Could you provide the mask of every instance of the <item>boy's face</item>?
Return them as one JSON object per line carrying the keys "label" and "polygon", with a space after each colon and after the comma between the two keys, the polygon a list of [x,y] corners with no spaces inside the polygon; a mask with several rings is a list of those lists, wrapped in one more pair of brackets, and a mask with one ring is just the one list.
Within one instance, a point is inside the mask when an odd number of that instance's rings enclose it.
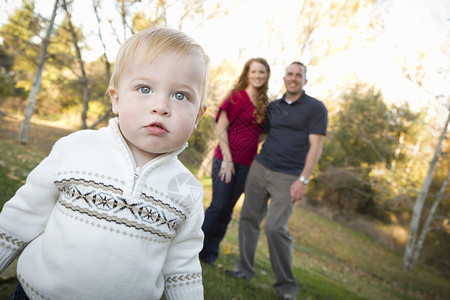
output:
{"label": "boy's face", "polygon": [[203,75],[202,64],[197,56],[180,57],[174,54],[168,54],[167,56],[150,64],[143,62],[136,62],[127,66],[122,73],[117,87],[109,90],[112,101],[113,112],[119,115],[119,127],[139,166],[160,155],[180,148],[189,138],[194,128],[198,124],[206,109],[206,105],[200,106],[202,92],[202,83]]}

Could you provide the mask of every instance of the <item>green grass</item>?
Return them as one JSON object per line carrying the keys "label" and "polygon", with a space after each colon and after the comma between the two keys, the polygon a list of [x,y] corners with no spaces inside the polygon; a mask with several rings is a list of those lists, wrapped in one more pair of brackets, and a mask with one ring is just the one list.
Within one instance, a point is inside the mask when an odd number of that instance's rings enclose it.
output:
{"label": "green grass", "polygon": [[[377,244],[370,238],[357,231],[351,230],[299,207],[296,207],[289,223],[290,232],[294,239],[293,254],[293,267],[299,286],[298,299],[449,299],[450,293],[450,279],[438,276],[432,269],[420,265],[410,272],[404,272],[402,268],[402,254],[386,248]],[[225,269],[232,269],[238,256],[237,240],[239,207],[237,207],[225,238],[221,245],[221,253],[214,269],[206,264],[203,270],[206,299],[277,299],[271,287],[275,278],[270,266],[267,243],[263,230],[258,243],[255,266],[256,276],[249,282],[228,277],[225,273]],[[228,243],[231,250],[229,254],[224,254]]]}
{"label": "green grass", "polygon": [[[9,140],[0,139],[0,194],[0,209],[3,208],[4,203],[11,198],[19,187],[23,185],[28,174],[44,157],[44,151],[32,150],[27,146],[18,144],[13,141]],[[0,299],[7,299],[14,290],[18,282],[15,275],[16,260],[0,275]]]}
{"label": "green grass", "polygon": [[11,198],[19,187],[24,184],[27,175],[44,157],[44,152],[38,153],[23,145],[20,145],[11,141],[0,140],[0,154],[1,152],[0,161],[0,209],[2,208],[4,203]]}
{"label": "green grass", "polygon": [[[357,231],[352,230],[304,209],[297,205],[288,225],[294,240],[293,251],[293,267],[299,286],[298,299],[340,299],[344,300],[361,299],[391,300],[402,299],[450,299],[450,279],[439,276],[435,270],[420,264],[408,273],[402,270],[402,253],[380,246],[371,238]],[[226,275],[225,270],[233,268],[238,255],[238,219],[240,208],[238,204],[221,247],[221,252],[215,268],[208,265],[203,265],[203,279],[205,299],[263,299],[278,299],[271,285],[276,281],[270,265],[266,238],[263,230],[260,237],[256,255],[255,268],[255,277],[250,281],[234,279]],[[11,197],[22,184],[30,170],[35,167],[48,152],[48,148],[44,149],[16,144],[12,138],[5,137],[0,134],[0,206]],[[12,264],[0,277],[0,299],[6,299],[14,289],[17,283],[14,273],[15,268]],[[201,181],[205,189],[205,209],[209,204],[211,193],[211,179],[205,176]]]}

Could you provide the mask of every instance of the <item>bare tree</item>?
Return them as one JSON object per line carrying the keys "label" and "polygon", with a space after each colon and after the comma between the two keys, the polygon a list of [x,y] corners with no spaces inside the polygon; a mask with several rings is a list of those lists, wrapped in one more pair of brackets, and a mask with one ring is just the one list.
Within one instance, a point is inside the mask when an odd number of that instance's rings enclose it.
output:
{"label": "bare tree", "polygon": [[126,35],[127,29],[131,31],[131,34],[134,34],[134,30],[132,26],[129,25],[127,21],[127,17],[129,14],[129,7],[126,6],[128,2],[130,6],[139,1],[132,1],[118,0],[116,3],[116,8],[120,15],[121,21],[122,19],[123,33],[123,40],[126,40]]}
{"label": "bare tree", "polygon": [[92,0],[92,2],[96,18],[98,25],[98,35],[103,47],[103,56],[105,63],[105,70],[107,78],[110,78],[111,72],[111,65],[108,59],[106,52],[106,44],[103,37],[101,29],[101,20],[98,11],[99,4],[99,0]]}
{"label": "bare tree", "polygon": [[[199,25],[201,25],[204,20],[212,19],[218,17],[228,14],[228,11],[221,6],[220,0],[215,6],[210,9],[206,9],[205,6],[206,0],[183,0],[184,5],[183,12],[178,22],[178,29],[182,30],[186,20],[193,20],[193,19],[200,20]],[[199,19],[199,15],[201,18]]]}
{"label": "bare tree", "polygon": [[81,127],[84,129],[88,127],[86,122],[87,118],[87,114],[89,107],[89,103],[90,93],[88,84],[89,84],[84,65],[84,62],[81,55],[81,51],[78,42],[78,38],[71,20],[71,14],[68,8],[66,0],[63,0],[63,6],[68,18],[68,22],[69,30],[72,36],[72,41],[76,51],[77,58],[80,68],[81,72],[81,76],[80,78],[82,86],[83,94],[83,108],[81,116]]}
{"label": "bare tree", "polygon": [[[450,120],[450,109],[448,109],[448,115],[446,123],[443,128],[437,146],[436,146],[434,155],[430,163],[428,171],[414,205],[412,218],[410,223],[410,227],[404,254],[403,261],[403,265],[405,269],[409,270],[413,266],[414,262],[414,253],[416,248],[419,247],[416,241],[419,229],[419,224],[421,216],[424,203],[428,193],[429,187],[431,183],[432,177],[438,161],[441,151],[442,144],[446,137],[448,127]],[[416,255],[418,256],[420,249],[419,249],[415,251],[419,251]],[[420,244],[420,248],[423,246]],[[421,230],[425,230],[425,228]],[[422,243],[423,245],[423,238]]]}
{"label": "bare tree", "polygon": [[[92,2],[97,21],[98,25],[98,35],[103,47],[103,56],[105,63],[105,75],[108,80],[111,76],[111,65],[108,59],[106,52],[106,44],[103,37],[101,30],[101,20],[98,11],[99,4],[100,6],[99,0],[92,0]],[[91,125],[88,128],[92,129],[109,117],[112,113],[111,106],[108,106],[108,109]]]}
{"label": "bare tree", "polygon": [[[400,63],[404,77],[417,87],[431,95],[434,95],[434,103],[439,104],[443,104],[446,109],[447,115],[447,119],[440,132],[440,137],[435,148],[434,154],[429,164],[428,170],[416,199],[413,207],[408,236],[403,257],[403,267],[407,270],[411,269],[418,257],[424,242],[425,236],[429,229],[425,227],[422,228],[422,233],[419,232],[419,227],[422,215],[423,207],[428,195],[428,191],[431,184],[432,178],[441,153],[441,148],[446,136],[450,120],[450,104],[448,95],[439,94],[431,89],[426,85],[428,73],[427,67],[423,62],[427,55],[429,50],[418,50],[413,62],[404,57]],[[432,72],[446,82],[449,72],[444,63],[437,71]],[[442,54],[448,55],[448,47],[441,47]],[[426,220],[434,218],[428,215]],[[419,240],[417,242],[417,236],[420,234]],[[421,138],[417,143],[421,144]],[[432,210],[429,214],[434,213]]]}
{"label": "bare tree", "polygon": [[42,74],[46,58],[47,58],[47,51],[56,16],[57,9],[59,4],[59,0],[55,0],[53,11],[48,28],[46,34],[45,38],[43,41],[37,69],[30,91],[28,98],[23,120],[21,124],[20,133],[19,131],[18,141],[27,145],[29,137],[28,136],[32,114],[33,114],[36,102],[36,98],[40,88],[42,78]]}
{"label": "bare tree", "polygon": [[[379,34],[379,31],[372,29],[375,27],[379,28],[381,20],[375,8],[375,4],[371,1],[366,0],[328,1],[322,2],[318,1],[304,0],[296,21],[295,29],[296,39],[299,46],[299,55],[302,55],[302,61],[309,66],[314,66],[319,64],[321,60],[340,48],[340,51],[344,50],[352,44],[349,41],[363,37],[359,32],[364,33],[364,39],[368,40]],[[318,29],[327,28],[332,30],[338,28],[345,29],[347,43],[337,47],[331,35],[325,38],[317,36]],[[364,28],[363,31],[358,29]]]}
{"label": "bare tree", "polygon": [[411,262],[411,267],[415,265],[420,255],[420,253],[423,247],[426,236],[431,229],[431,222],[433,221],[437,207],[445,196],[445,191],[447,187],[448,183],[450,179],[450,170],[449,170],[445,179],[430,209],[430,211],[424,224],[418,241],[416,246],[413,251]]}

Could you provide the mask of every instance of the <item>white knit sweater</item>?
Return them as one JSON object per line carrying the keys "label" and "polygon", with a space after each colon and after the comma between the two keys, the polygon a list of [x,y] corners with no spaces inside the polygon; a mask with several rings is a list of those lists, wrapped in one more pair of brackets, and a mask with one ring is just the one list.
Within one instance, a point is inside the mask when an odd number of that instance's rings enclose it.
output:
{"label": "white knit sweater", "polygon": [[49,155],[29,174],[26,183],[4,207],[0,215],[0,273],[4,270],[23,248],[18,261],[17,276],[30,299],[159,299],[164,292],[167,299],[203,299],[202,277],[198,254],[202,247],[203,235],[201,228],[203,220],[203,192],[201,184],[178,160],[177,156],[186,146],[174,152],[160,156],[139,169],[135,165],[133,157],[118,128],[117,119],[112,119],[108,127],[97,130],[85,130],[76,132],[58,141]]}

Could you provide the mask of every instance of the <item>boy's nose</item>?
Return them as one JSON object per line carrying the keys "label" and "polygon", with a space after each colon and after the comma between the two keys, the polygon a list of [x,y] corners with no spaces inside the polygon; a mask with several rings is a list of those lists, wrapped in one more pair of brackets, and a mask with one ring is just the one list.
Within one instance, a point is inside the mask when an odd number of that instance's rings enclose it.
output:
{"label": "boy's nose", "polygon": [[154,102],[151,108],[151,113],[156,114],[158,114],[164,116],[169,116],[170,114],[170,109],[168,101],[168,100],[162,98],[164,97],[156,97],[158,98],[154,99]]}

